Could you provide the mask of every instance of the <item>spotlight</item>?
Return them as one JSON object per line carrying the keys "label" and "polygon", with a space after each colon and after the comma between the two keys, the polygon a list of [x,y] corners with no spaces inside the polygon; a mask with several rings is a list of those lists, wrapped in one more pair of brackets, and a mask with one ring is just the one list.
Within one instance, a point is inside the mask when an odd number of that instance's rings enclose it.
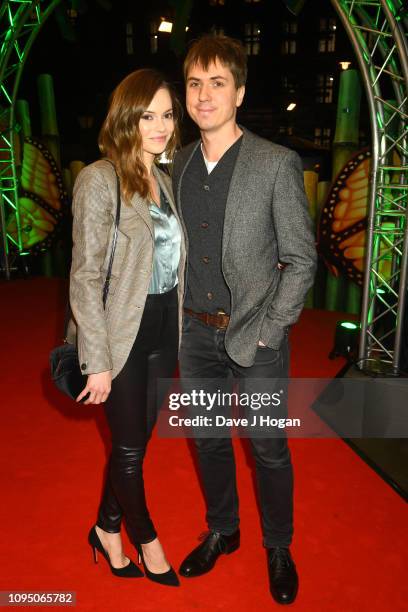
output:
{"label": "spotlight", "polygon": [[158,31],[161,32],[171,33],[172,31],[173,23],[165,20],[162,20],[159,26]]}
{"label": "spotlight", "polygon": [[329,359],[334,359],[335,357],[342,356],[349,360],[353,359],[356,353],[358,345],[360,326],[359,324],[352,321],[338,321],[336,325],[334,344],[333,348],[329,355]]}

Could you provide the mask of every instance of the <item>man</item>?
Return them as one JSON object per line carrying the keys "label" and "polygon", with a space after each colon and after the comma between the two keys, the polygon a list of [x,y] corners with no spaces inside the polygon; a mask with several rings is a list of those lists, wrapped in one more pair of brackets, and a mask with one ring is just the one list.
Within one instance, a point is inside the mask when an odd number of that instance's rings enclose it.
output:
{"label": "man", "polygon": [[[288,376],[288,329],[298,318],[315,272],[315,249],[304,189],[301,162],[296,153],[258,137],[236,123],[236,113],[243,100],[247,70],[245,51],[239,42],[224,36],[206,35],[192,45],[184,63],[187,111],[200,130],[202,139],[184,148],[176,157],[173,174],[174,190],[187,235],[189,248],[184,330],[180,354],[181,379],[225,379],[231,375],[242,380],[284,378]],[[278,603],[294,602],[298,587],[297,572],[289,550],[292,537],[293,473],[287,441],[285,437],[252,437],[251,446],[255,461],[262,518],[263,541],[268,553],[268,565],[271,593]],[[235,468],[231,438],[195,438],[201,475],[206,496],[209,533],[203,542],[189,554],[180,567],[180,574],[186,577],[198,576],[211,570],[221,553],[229,554],[239,547],[240,540]]]}

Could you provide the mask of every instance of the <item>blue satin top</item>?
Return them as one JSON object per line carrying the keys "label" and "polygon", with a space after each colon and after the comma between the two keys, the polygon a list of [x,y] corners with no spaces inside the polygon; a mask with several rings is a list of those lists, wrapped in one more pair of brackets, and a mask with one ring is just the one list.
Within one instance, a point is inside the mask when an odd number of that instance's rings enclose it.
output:
{"label": "blue satin top", "polygon": [[153,202],[149,205],[149,209],[154,228],[154,247],[152,276],[148,292],[150,294],[155,294],[166,293],[175,287],[178,282],[178,277],[177,272],[179,263],[180,255],[181,234],[178,221],[161,189],[160,192],[160,208]]}

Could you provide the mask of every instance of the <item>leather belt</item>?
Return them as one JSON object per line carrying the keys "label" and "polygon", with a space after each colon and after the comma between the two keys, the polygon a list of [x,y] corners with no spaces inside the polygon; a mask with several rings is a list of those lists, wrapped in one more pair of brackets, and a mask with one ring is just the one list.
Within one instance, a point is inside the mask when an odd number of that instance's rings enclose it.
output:
{"label": "leather belt", "polygon": [[216,314],[204,313],[198,313],[188,308],[184,308],[184,312],[190,316],[194,318],[199,319],[207,325],[221,329],[226,329],[229,323],[230,316],[220,309]]}

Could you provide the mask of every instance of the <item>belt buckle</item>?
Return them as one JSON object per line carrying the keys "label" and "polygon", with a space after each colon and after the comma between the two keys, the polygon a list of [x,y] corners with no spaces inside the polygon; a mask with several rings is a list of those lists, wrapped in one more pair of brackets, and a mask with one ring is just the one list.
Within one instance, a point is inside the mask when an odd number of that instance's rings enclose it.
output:
{"label": "belt buckle", "polygon": [[222,309],[221,309],[217,311],[216,315],[217,317],[221,317],[222,319],[217,319],[221,322],[216,326],[220,329],[226,329],[227,325],[225,323],[225,319],[222,318],[222,317],[226,315],[225,311]]}

